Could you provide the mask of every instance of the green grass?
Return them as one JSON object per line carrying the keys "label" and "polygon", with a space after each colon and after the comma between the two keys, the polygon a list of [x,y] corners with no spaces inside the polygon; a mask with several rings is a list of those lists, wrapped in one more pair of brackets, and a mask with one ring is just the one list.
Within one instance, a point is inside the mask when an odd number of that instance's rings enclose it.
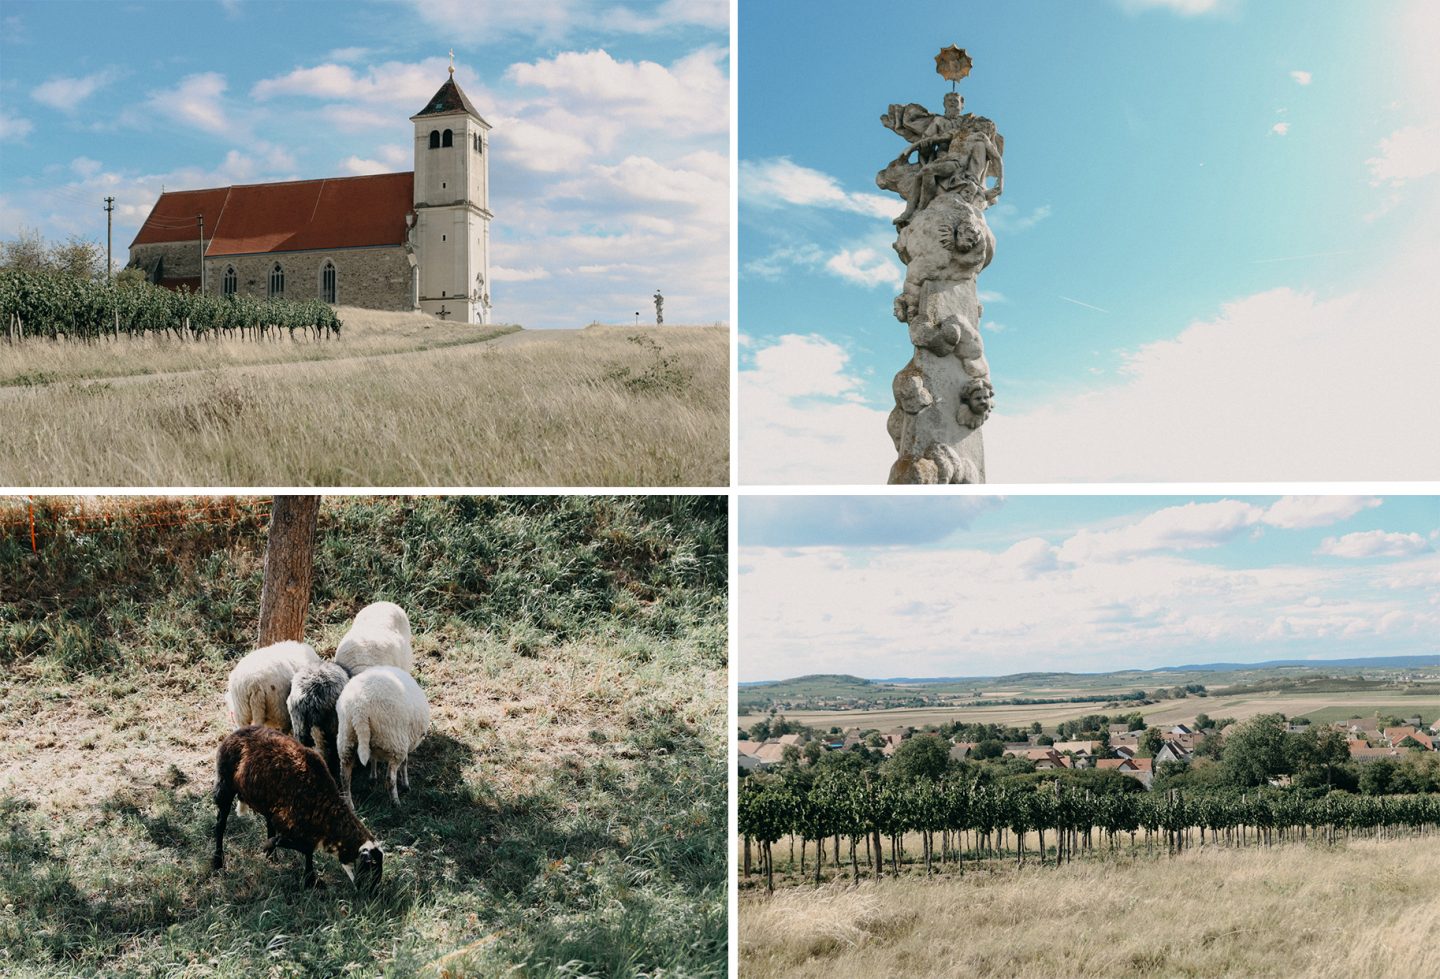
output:
{"label": "green grass", "polygon": [[[385,884],[373,900],[358,895],[330,856],[316,856],[323,890],[301,888],[299,856],[282,851],[273,864],[262,857],[259,819],[237,810],[226,838],[227,868],[211,874],[213,752],[227,728],[221,699],[226,674],[253,634],[263,531],[258,522],[53,537],[35,554],[0,536],[0,624],[30,637],[0,668],[0,727],[27,735],[0,743],[0,974],[140,976],[436,975],[426,965],[442,958],[453,975],[721,976],[726,969],[725,500],[562,498],[328,500],[322,510],[309,640],[328,656],[358,603],[385,596],[405,603],[415,624],[416,676],[433,705],[433,730],[411,758],[412,791],[394,808],[381,784],[357,780],[357,813],[386,846]],[[58,529],[48,508],[39,527]]]}
{"label": "green grass", "polygon": [[1378,715],[1382,717],[1409,717],[1418,713],[1429,722],[1433,722],[1434,709],[1432,705],[1413,702],[1406,704],[1371,706],[1328,706],[1307,712],[1303,716],[1315,724],[1326,724],[1338,721],[1347,721],[1356,717],[1365,721],[1374,721]]}

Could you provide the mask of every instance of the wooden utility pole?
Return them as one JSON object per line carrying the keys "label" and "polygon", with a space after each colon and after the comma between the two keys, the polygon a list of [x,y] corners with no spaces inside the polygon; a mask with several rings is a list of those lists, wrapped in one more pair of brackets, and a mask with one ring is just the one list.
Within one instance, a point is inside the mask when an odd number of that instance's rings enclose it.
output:
{"label": "wooden utility pole", "polygon": [[204,255],[205,250],[204,237],[204,224],[203,213],[197,216],[197,222],[199,230],[200,260],[200,292],[204,292],[205,284]]}
{"label": "wooden utility pole", "polygon": [[306,613],[311,595],[315,535],[320,499],[318,495],[278,496],[274,498],[266,550],[260,614],[258,646],[262,647],[286,640],[300,641],[303,637]]}
{"label": "wooden utility pole", "polygon": [[113,267],[112,254],[112,215],[114,208],[114,196],[107,196],[105,200],[106,204],[105,209],[107,216],[107,284],[111,284]]}

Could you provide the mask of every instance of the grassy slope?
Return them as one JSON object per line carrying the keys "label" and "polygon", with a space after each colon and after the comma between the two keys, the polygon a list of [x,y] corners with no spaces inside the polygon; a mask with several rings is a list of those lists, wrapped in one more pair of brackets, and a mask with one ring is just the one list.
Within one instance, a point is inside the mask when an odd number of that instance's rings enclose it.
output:
{"label": "grassy slope", "polygon": [[1286,846],[1269,849],[1192,851],[1181,857],[1118,858],[928,882],[918,879],[783,890],[768,899],[762,891],[743,894],[740,905],[741,971],[748,979],[853,976],[1084,978],[1305,976],[1346,979],[1359,975],[1440,975],[1440,946],[1432,940],[1440,915],[1440,843],[1432,839],[1357,843],[1337,848]]}
{"label": "grassy slope", "polygon": [[568,962],[580,974],[623,976],[664,968],[675,976],[725,974],[725,506],[704,500],[443,499],[329,501],[323,514],[309,639],[328,656],[357,606],[379,596],[404,602],[416,628],[417,676],[433,705],[433,731],[411,759],[413,791],[394,809],[381,787],[358,782],[358,813],[387,846],[386,887],[376,900],[360,900],[329,856],[316,858],[326,890],[303,892],[293,853],[268,864],[258,853],[262,829],[248,812],[232,819],[226,871],[208,874],[214,748],[226,730],[222,696],[227,672],[253,632],[260,576],[262,528],[107,533],[47,544],[42,513],[40,556],[27,556],[28,540],[0,537],[0,650],[0,724],[9,734],[0,749],[0,973],[26,975],[410,975],[445,954],[459,974],[549,975]]}
{"label": "grassy slope", "polygon": [[728,479],[728,331],[721,326],[651,333],[689,379],[672,387],[638,390],[613,375],[623,368],[642,375],[656,360],[618,330],[587,330],[562,342],[496,348],[480,343],[378,361],[356,360],[242,367],[149,379],[0,390],[6,424],[0,427],[0,485],[129,486],[378,485],[382,486],[723,485]]}

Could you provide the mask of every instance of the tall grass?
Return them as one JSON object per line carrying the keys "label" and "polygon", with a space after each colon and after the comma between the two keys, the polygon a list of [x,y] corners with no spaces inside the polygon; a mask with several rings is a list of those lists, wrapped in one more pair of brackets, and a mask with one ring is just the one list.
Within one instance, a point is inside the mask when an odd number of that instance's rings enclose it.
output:
{"label": "tall grass", "polygon": [[724,485],[728,479],[728,331],[709,327],[657,333],[664,353],[687,378],[681,385],[641,388],[624,382],[650,368],[654,355],[627,341],[624,331],[590,330],[554,342],[507,345],[475,344],[398,356],[238,367],[159,377],[0,389],[0,485],[145,486],[166,485],[611,486]]}
{"label": "tall grass", "polygon": [[1285,846],[1264,850],[1203,850],[1176,857],[1123,858],[939,881],[909,880],[781,890],[772,898],[745,894],[740,903],[741,972],[747,977],[930,976],[1011,977],[1219,977],[1298,976],[1345,979],[1358,975],[1440,975],[1440,947],[1433,939],[1440,888],[1440,848],[1431,840],[1352,844],[1336,848]]}
{"label": "tall grass", "polygon": [[38,553],[30,551],[28,532],[0,537],[0,617],[11,652],[0,669],[0,855],[0,973],[8,975],[435,975],[439,958],[454,975],[721,976],[725,970],[725,507],[723,497],[328,499],[322,508],[308,639],[329,656],[357,607],[380,597],[402,602],[416,634],[416,674],[433,706],[433,731],[412,757],[412,792],[393,808],[383,785],[357,782],[359,815],[387,847],[386,884],[377,898],[360,898],[329,857],[316,858],[326,889],[305,892],[293,854],[268,863],[259,853],[262,829],[248,812],[232,820],[226,871],[208,874],[214,749],[227,729],[222,701],[226,673],[254,637],[264,527],[207,525],[68,533],[56,500],[37,513]]}

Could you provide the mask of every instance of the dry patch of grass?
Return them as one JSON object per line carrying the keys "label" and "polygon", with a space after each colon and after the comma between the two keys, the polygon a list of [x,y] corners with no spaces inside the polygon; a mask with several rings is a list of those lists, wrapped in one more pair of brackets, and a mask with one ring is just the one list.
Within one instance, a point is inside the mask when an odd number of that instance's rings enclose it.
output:
{"label": "dry patch of grass", "polygon": [[33,341],[4,347],[5,355],[0,361],[0,386],[43,386],[62,382],[289,363],[300,363],[411,352],[483,342],[520,329],[515,326],[482,326],[448,323],[423,313],[381,311],[342,306],[335,309],[344,326],[340,339],[291,341],[283,331],[276,340],[222,339],[183,343],[166,334],[90,342]]}
{"label": "dry patch of grass", "polygon": [[554,342],[494,346],[479,344],[385,358],[263,365],[123,381],[55,384],[6,392],[0,439],[0,485],[227,485],[524,486],[723,485],[728,479],[728,329],[708,327],[646,332],[685,379],[677,385],[642,386],[626,382],[656,366],[655,351],[630,341],[635,331],[587,330]]}
{"label": "dry patch of grass", "polygon": [[1440,841],[1426,837],[1420,841],[1354,842],[1339,848],[1284,846],[1266,850],[1196,850],[1177,858],[1149,856],[1078,862],[1063,867],[971,874],[962,879],[884,881],[782,889],[772,897],[743,891],[740,904],[741,970],[748,979],[773,976],[825,979],[843,975],[1015,977],[1207,977],[1306,976],[1343,979],[1356,975],[1440,975],[1440,948],[1433,936],[1440,919]]}

